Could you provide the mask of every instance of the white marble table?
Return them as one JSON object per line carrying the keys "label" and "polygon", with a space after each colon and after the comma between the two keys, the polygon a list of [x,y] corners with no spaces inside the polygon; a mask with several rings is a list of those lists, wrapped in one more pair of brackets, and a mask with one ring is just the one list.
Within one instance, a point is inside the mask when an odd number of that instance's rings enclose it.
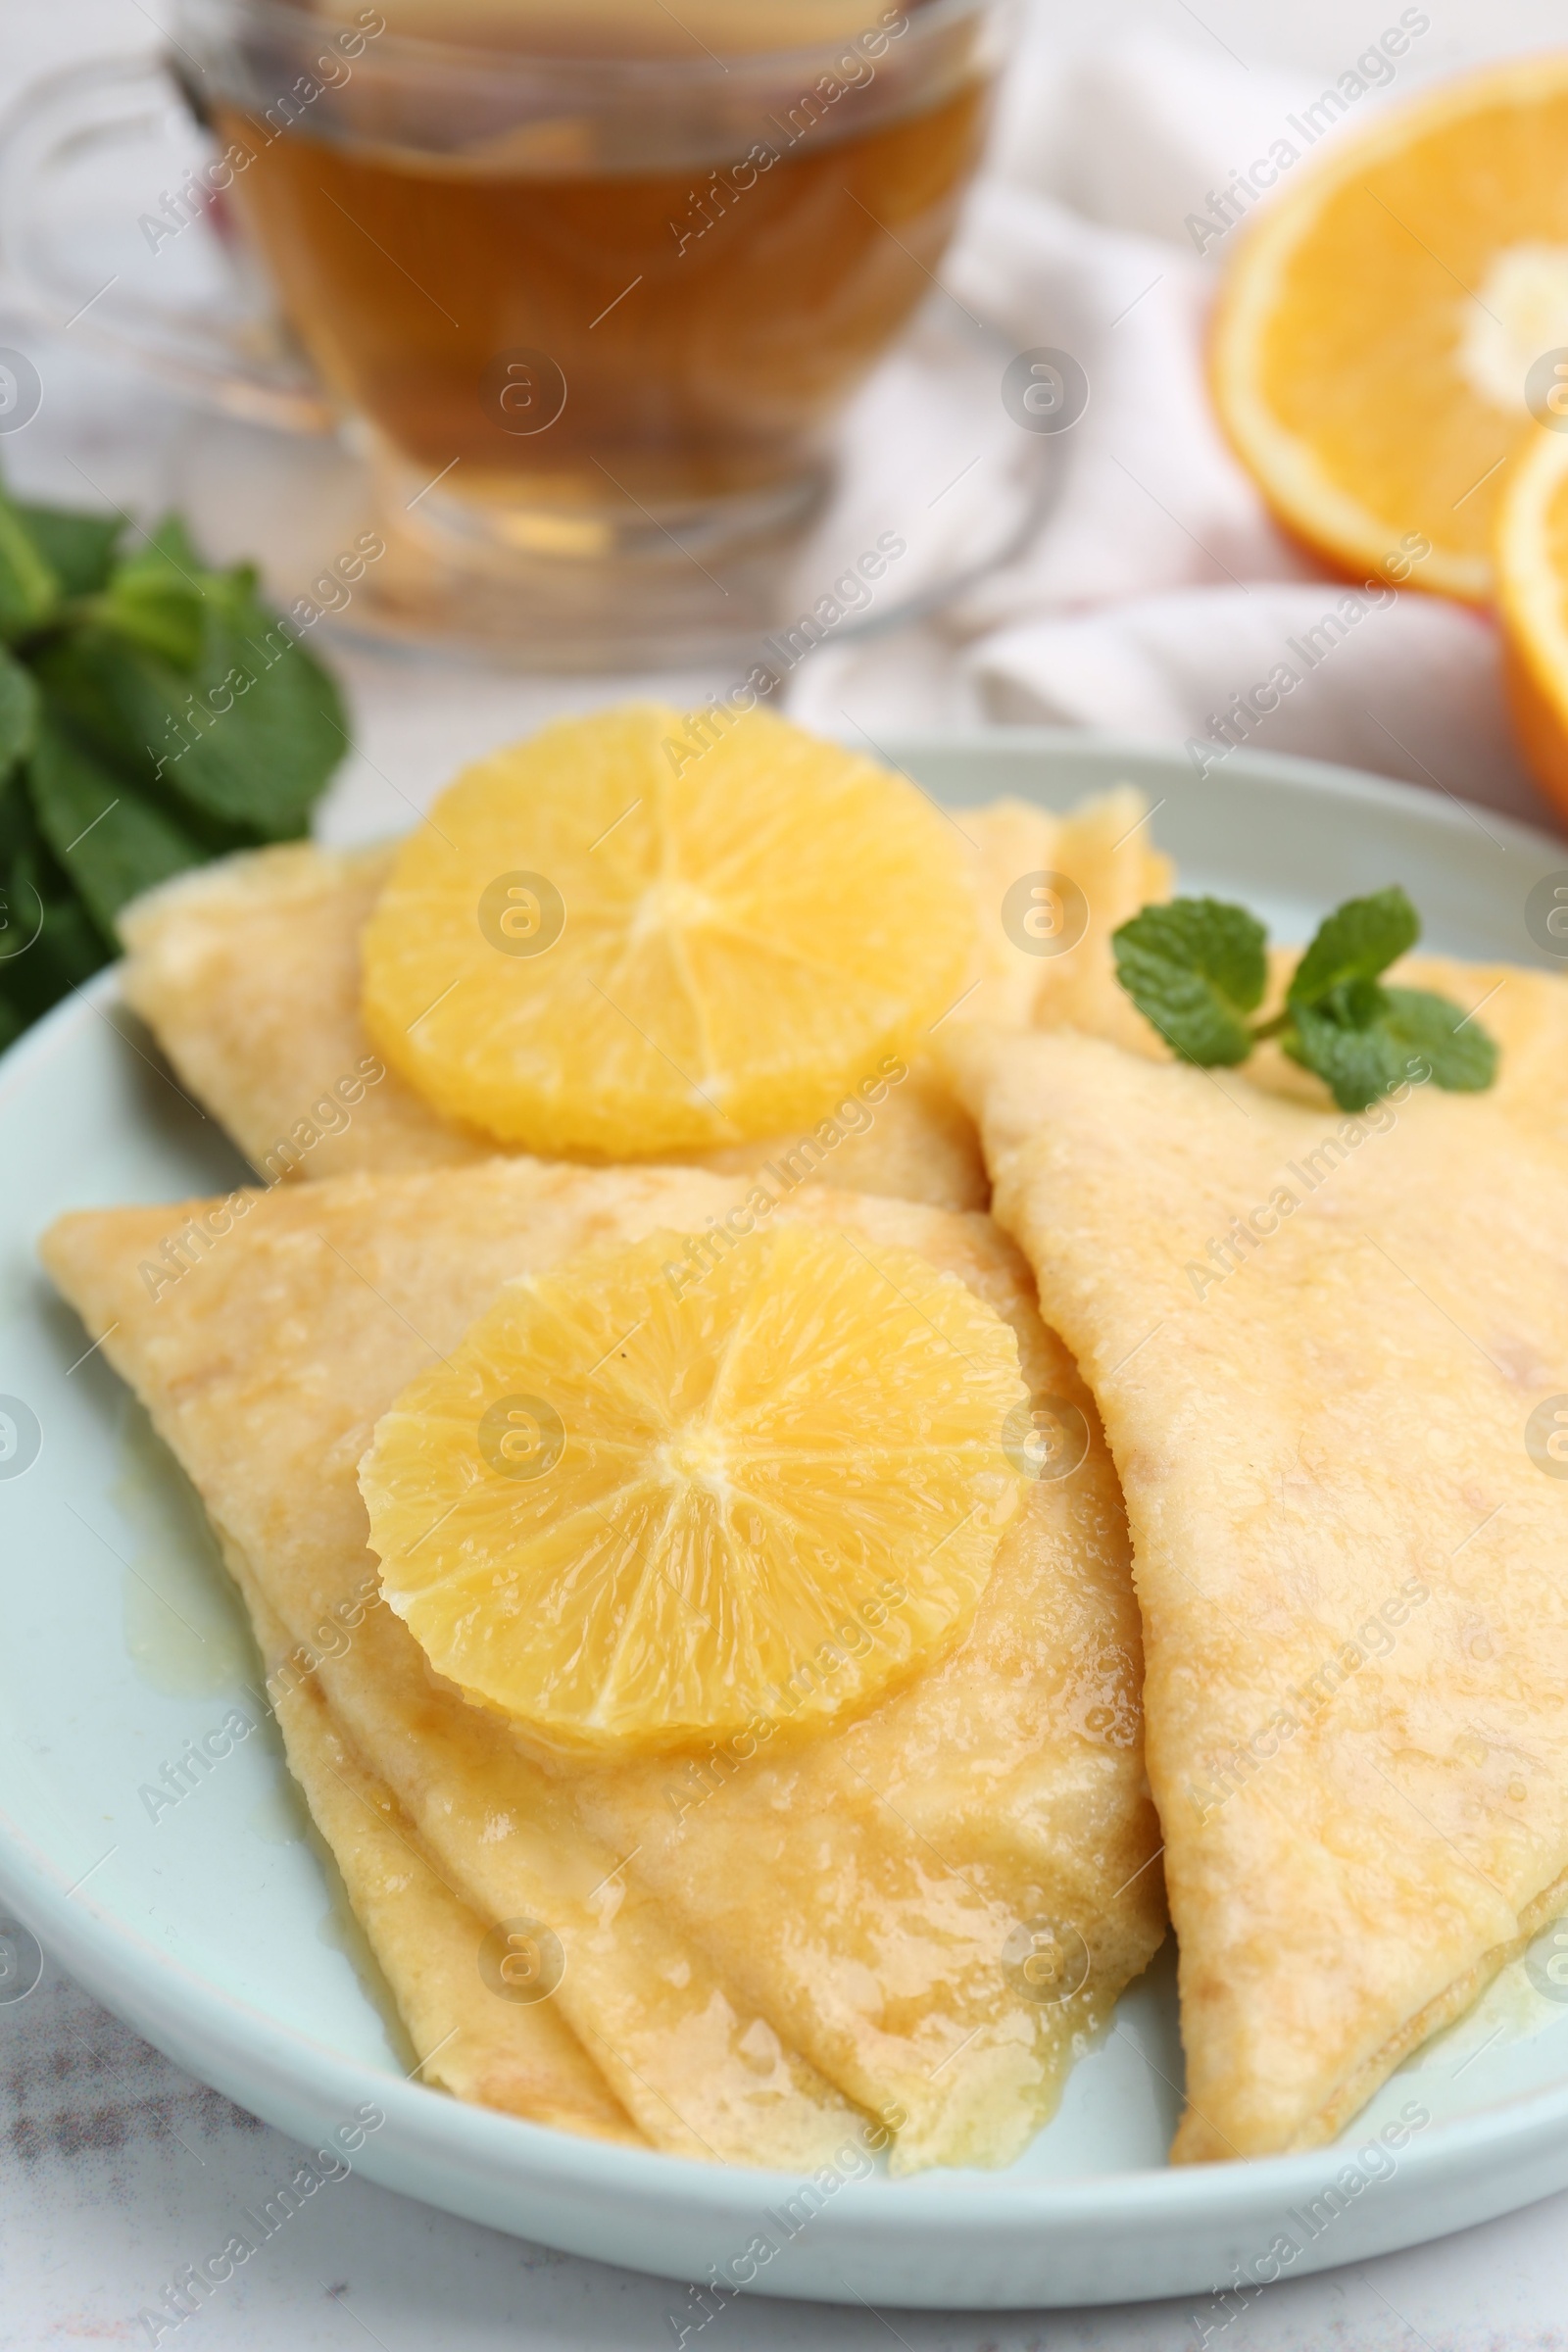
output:
{"label": "white marble table", "polygon": [[[0,2352],[48,2352],[84,2343],[142,2346],[154,2338],[138,2318],[181,2269],[225,2237],[236,2210],[264,2199],[292,2169],[298,2150],[183,2074],[50,1968],[28,1999],[0,2008]],[[158,2338],[220,2352],[674,2352],[670,2315],[685,2297],[667,2282],[567,2257],[457,2221],[350,2177],[312,2199],[185,2327]],[[1226,2352],[1561,2352],[1568,2305],[1568,2195],[1432,2247],[1268,2289],[1227,2328],[1209,2298],[1078,2313],[931,2314],[746,2301],[729,2306],[693,2344],[705,2352],[798,2352],[824,2345],[863,2352],[898,2344],[911,2352],[1187,2352],[1204,2340]]]}
{"label": "white marble table", "polygon": [[[291,2171],[295,2155],[279,2135],[180,2072],[64,1978],[47,1960],[42,1981],[25,1999],[0,2004],[0,2352],[155,2340],[139,2317],[182,2267],[224,2236],[228,2217]],[[444,2351],[668,2352],[681,2292],[665,2282],[564,2256],[456,2221],[349,2177],[307,2206],[178,2335],[215,2352]],[[744,2301],[725,2310],[702,2352],[787,2352],[809,2345],[958,2352],[1168,2352],[1208,2341],[1230,2352],[1281,2352],[1331,2345],[1366,2352],[1561,2352],[1568,2343],[1568,2195],[1438,2245],[1269,2289],[1228,2325],[1210,2299],[1071,2314],[917,2314]],[[0,343],[21,343],[37,359],[48,395],[36,423],[2,452],[21,488],[81,504],[91,491],[151,508],[168,492],[188,419],[178,403],[32,329],[0,294]],[[361,756],[334,791],[327,826],[341,838],[400,823],[400,796],[507,734],[586,698],[582,687],[469,677],[455,691],[428,672],[350,655],[345,665],[361,713]],[[1316,61],[1366,35],[1361,0],[1337,0],[1289,22],[1251,0],[1206,0],[1201,25],[1181,0],[1119,0],[1095,12],[1096,35],[1141,24]],[[8,101],[32,74],[99,49],[142,46],[153,28],[141,0],[70,0],[49,11],[15,0],[0,17],[0,97]],[[1506,24],[1475,1],[1433,9],[1446,61],[1560,37],[1555,0],[1510,0]],[[721,680],[667,680],[672,698]]]}

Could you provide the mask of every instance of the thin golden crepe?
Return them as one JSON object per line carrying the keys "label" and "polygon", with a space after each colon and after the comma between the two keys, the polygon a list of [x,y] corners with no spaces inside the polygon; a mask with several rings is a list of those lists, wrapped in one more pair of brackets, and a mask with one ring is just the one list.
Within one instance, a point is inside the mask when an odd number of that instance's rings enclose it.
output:
{"label": "thin golden crepe", "polygon": [[[231,858],[159,888],[124,910],[120,927],[128,952],[122,986],[193,1094],[218,1115],[258,1172],[272,1179],[471,1164],[496,1151],[496,1143],[447,1120],[391,1070],[366,1088],[358,1073],[380,1066],[360,1018],[359,935],[392,863],[392,846],[343,853],[296,844]],[[1168,894],[1169,865],[1148,847],[1143,798],[1125,787],[1061,819],[1018,800],[959,812],[954,818],[955,880],[974,890],[981,920],[980,965],[965,1015],[1022,1025],[1056,1014],[1101,1034],[1121,1035],[1130,1011],[1111,976],[1108,932],[1147,900]],[[972,1124],[925,1058],[888,1092],[869,1123],[832,1147],[814,1170],[820,1182],[957,1209],[984,1206],[989,1191]],[[1086,937],[1062,956],[1040,956],[1003,923],[1003,898],[1020,876],[1063,870],[1079,883],[1091,911]],[[721,1173],[749,1173],[776,1152],[771,1142],[696,1155],[694,1162]],[[357,1098],[350,1105],[334,1093],[343,1081]]]}
{"label": "thin golden crepe", "polygon": [[[1018,1039],[973,1031],[954,1041],[951,1066],[981,1122],[999,1217],[1033,1261],[1045,1311],[1074,1350],[1099,1404],[1127,1499],[1145,1632],[1148,1748],[1177,1938],[1189,2105],[1172,2154],[1195,2160],[1301,2148],[1331,2138],[1408,2051],[1461,2010],[1568,1894],[1568,1490],[1538,1433],[1568,1387],[1568,1239],[1560,1215],[1568,1154],[1521,1110],[1507,1067],[1496,1093],[1462,1097],[1420,1086],[1357,1118],[1267,1095],[1242,1075],[1152,1062],[1074,1035]],[[1512,1013],[1495,1024],[1523,1059],[1531,1051],[1523,974]]]}
{"label": "thin golden crepe", "polygon": [[[447,1888],[481,1921],[543,1920],[564,1945],[566,1966],[553,2002],[639,2130],[658,2147],[795,2169],[822,2160],[869,2114],[894,2132],[893,2165],[1008,2161],[1054,2109],[1066,2069],[1163,1933],[1156,1829],[1143,1775],[1137,1695],[1141,1669],[1120,1496],[1088,1401],[1062,1349],[1040,1326],[1023,1261],[988,1219],[821,1190],[797,1194],[795,1212],[918,1250],[969,1282],[1011,1320],[1037,1392],[1083,1412],[1090,1451],[1072,1477],[1038,1483],[1005,1537],[975,1628],[953,1657],[855,1726],[802,1746],[783,1724],[763,1754],[586,1771],[531,1758],[502,1724],[438,1685],[401,1620],[375,1606],[340,1656],[322,1656],[314,1677],[340,1737],[386,1788]],[[44,1240],[44,1260],[193,1478],[238,1579],[300,1643],[374,1571],[355,1471],[376,1420],[434,1350],[449,1348],[509,1277],[662,1227],[701,1229],[752,1189],[694,1170],[586,1170],[500,1157],[467,1169],[273,1189],[172,1288],[142,1275],[180,1209],[87,1212],[63,1219]],[[1028,1978],[1030,1937],[1046,1920],[1088,1973],[1057,2001]]]}
{"label": "thin golden crepe", "polygon": [[392,1994],[417,2062],[410,2071],[463,2098],[598,2137],[641,2145],[642,2138],[611,2092],[604,2077],[551,2004],[498,1999],[479,1976],[474,1957],[488,1927],[441,1877],[397,1802],[339,1731],[315,1681],[288,1670],[289,1637],[254,1588],[244,1593],[264,1659],[289,1765],[318,1830],[332,1851],[349,1899]]}

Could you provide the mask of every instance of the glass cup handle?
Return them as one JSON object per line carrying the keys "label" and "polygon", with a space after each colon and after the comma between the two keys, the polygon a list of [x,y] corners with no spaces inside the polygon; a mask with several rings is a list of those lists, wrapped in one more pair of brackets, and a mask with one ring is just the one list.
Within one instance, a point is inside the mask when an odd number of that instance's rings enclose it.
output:
{"label": "glass cup handle", "polygon": [[[201,180],[202,166],[215,160],[162,56],[145,54],[99,58],[39,79],[0,120],[0,267],[4,287],[44,322],[136,365],[204,403],[243,419],[298,433],[333,430],[337,414],[284,326],[224,196]],[[117,166],[128,187],[123,197],[104,190]]]}

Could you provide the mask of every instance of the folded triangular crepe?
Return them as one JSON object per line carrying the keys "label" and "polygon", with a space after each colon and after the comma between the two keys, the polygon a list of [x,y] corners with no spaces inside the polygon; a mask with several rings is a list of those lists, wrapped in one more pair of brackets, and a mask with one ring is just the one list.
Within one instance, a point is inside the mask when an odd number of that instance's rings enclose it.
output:
{"label": "folded triangular crepe", "polygon": [[643,2140],[553,2003],[497,1999],[474,1964],[488,1926],[445,1881],[420,1846],[413,1824],[333,1721],[315,1680],[286,1670],[291,1642],[257,1591],[245,1593],[291,1771],[336,1862],[350,1902],[390,1990],[417,2062],[410,2072],[464,2098],[595,2136],[638,2144]]}
{"label": "folded triangular crepe", "polygon": [[[186,1086],[219,1116],[259,1173],[270,1180],[470,1164],[496,1151],[495,1142],[451,1123],[375,1056],[360,1015],[359,935],[392,865],[392,846],[336,854],[306,843],[227,858],[146,895],[122,914],[124,996],[149,1023]],[[1108,933],[1147,900],[1167,895],[1169,864],[1148,847],[1143,798],[1125,787],[1063,818],[1015,800],[955,814],[955,886],[974,891],[981,931],[980,960],[964,1015],[1011,1024],[1057,1016],[1113,1036],[1136,1019],[1112,981]],[[929,1060],[923,1059],[842,1124],[813,1161],[818,1182],[957,1208],[984,1206],[989,1191],[972,1124]],[[1016,884],[1041,871],[1067,872],[1082,890],[1089,924],[1081,941],[1060,955],[1046,953],[1006,901]],[[694,1164],[744,1174],[778,1152],[769,1142],[695,1155]]]}
{"label": "folded triangular crepe", "polygon": [[[1036,1266],[1044,1311],[1063,1333],[1096,1396],[1126,1494],[1145,1629],[1149,1755],[1177,1936],[1189,2103],[1175,2157],[1253,2156],[1332,2137],[1405,2053],[1462,2008],[1568,1895],[1568,1482],[1556,1457],[1568,1427],[1568,1247],[1561,1214],[1568,1155],[1522,1113],[1507,1066],[1496,1094],[1465,1097],[1415,1086],[1358,1118],[1271,1097],[1238,1074],[1150,1062],[1069,1034],[1019,1040],[973,1032],[951,1051],[960,1090],[980,1117],[999,1216]],[[1531,1022],[1511,1015],[1513,1045],[1528,1052]]]}
{"label": "folded triangular crepe", "polygon": [[450,1895],[483,1922],[544,1921],[565,1957],[554,2003],[639,2130],[659,2147],[797,2168],[843,2144],[862,2109],[895,2135],[894,2165],[1008,2161],[1054,2108],[1067,2068],[1163,1933],[1156,1833],[1143,1776],[1137,1695],[1141,1669],[1121,1502],[1086,1393],[1036,1313],[1026,1268],[989,1219],[806,1189],[776,1212],[828,1219],[923,1254],[969,1282],[1014,1323],[1028,1377],[1083,1458],[1068,1476],[1041,1481],[1007,1533],[973,1632],[947,1662],[850,1729],[763,1754],[587,1771],[534,1759],[502,1724],[438,1684],[400,1618],[375,1605],[337,1654],[314,1654],[315,1632],[374,1581],[356,1471],[377,1419],[435,1350],[448,1350],[509,1277],[662,1227],[699,1231],[752,1189],[694,1170],[580,1170],[517,1158],[409,1178],[359,1177],[252,1195],[176,1282],[168,1278],[161,1238],[208,1226],[169,1208],[75,1214],[45,1237],[45,1263],[143,1400],[201,1494],[235,1573],[304,1650],[340,1737],[385,1788]]}

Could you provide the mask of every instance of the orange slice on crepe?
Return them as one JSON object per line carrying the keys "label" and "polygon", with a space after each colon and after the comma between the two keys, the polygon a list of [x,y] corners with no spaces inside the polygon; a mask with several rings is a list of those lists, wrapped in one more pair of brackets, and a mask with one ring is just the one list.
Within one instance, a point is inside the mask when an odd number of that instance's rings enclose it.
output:
{"label": "orange slice on crepe", "polygon": [[910,1251],[874,1248],[846,1235],[783,1226],[738,1242],[667,1233],[508,1285],[451,1356],[411,1384],[380,1423],[360,1476],[386,1594],[441,1676],[558,1746],[637,1751],[786,1722],[819,1727],[925,1664],[971,1617],[1020,1491],[1016,1458],[1029,1409],[1011,1328],[962,1283]]}
{"label": "orange slice on crepe", "polygon": [[964,992],[976,948],[977,916],[958,839],[949,823],[904,776],[759,710],[734,719],[640,705],[556,725],[465,770],[404,845],[362,939],[365,1023],[389,1063],[442,1113],[516,1149],[621,1159],[728,1145],[810,1126],[887,1055],[911,1054],[919,1038]]}

